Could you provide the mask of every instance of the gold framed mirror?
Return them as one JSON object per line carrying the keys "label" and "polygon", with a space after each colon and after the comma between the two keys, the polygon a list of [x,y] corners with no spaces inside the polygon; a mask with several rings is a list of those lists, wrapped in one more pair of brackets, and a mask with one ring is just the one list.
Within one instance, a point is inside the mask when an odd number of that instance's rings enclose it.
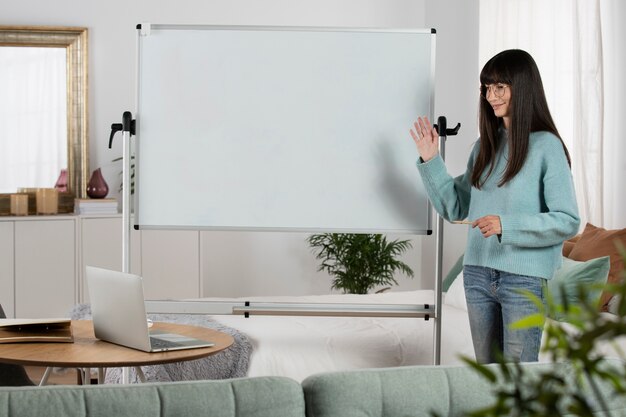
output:
{"label": "gold framed mirror", "polygon": [[0,46],[47,47],[65,48],[66,52],[67,106],[67,159],[68,191],[78,198],[85,198],[87,183],[89,179],[88,107],[88,35],[87,28],[81,27],[31,26],[0,26]]}

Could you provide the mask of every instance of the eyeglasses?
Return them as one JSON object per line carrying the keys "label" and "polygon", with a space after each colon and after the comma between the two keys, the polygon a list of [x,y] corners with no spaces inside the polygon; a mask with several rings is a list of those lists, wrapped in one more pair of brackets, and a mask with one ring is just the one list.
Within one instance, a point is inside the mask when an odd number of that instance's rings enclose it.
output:
{"label": "eyeglasses", "polygon": [[509,85],[501,83],[496,84],[484,85],[480,85],[480,93],[482,97],[487,98],[489,92],[491,92],[495,97],[500,98],[504,96],[506,88],[510,87]]}

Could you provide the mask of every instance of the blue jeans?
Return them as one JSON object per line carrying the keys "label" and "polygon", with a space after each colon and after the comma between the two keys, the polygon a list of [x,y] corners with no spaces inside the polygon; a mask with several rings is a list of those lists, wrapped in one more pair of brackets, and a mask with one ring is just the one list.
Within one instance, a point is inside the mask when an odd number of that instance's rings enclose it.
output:
{"label": "blue jeans", "polygon": [[473,343],[477,362],[482,363],[492,363],[496,361],[496,353],[501,352],[507,361],[528,362],[537,362],[542,334],[542,328],[534,327],[519,329],[511,329],[509,325],[525,317],[538,312],[536,305],[526,296],[520,293],[519,290],[528,290],[545,303],[544,294],[546,280],[542,278],[514,274],[485,267],[466,265],[464,269],[464,284]]}

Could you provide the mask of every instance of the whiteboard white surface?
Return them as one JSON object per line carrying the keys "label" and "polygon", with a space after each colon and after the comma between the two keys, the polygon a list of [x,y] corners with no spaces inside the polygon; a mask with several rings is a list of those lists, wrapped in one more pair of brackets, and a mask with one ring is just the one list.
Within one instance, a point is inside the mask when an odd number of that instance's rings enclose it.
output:
{"label": "whiteboard white surface", "polygon": [[143,25],[138,34],[138,97],[136,145],[135,224],[140,228],[222,229],[406,233],[422,234],[430,232],[430,212],[427,198],[415,166],[417,151],[407,131],[418,115],[432,115],[434,75],[434,34],[429,30],[381,30],[353,29]]}

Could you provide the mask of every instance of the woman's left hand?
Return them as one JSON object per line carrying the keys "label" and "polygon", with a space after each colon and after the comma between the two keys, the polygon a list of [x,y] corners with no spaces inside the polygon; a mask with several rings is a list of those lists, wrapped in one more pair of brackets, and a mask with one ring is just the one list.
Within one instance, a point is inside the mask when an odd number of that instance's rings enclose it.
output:
{"label": "woman's left hand", "polygon": [[500,217],[495,215],[489,215],[476,219],[472,224],[472,228],[478,227],[484,237],[487,238],[494,235],[500,235],[502,232]]}

